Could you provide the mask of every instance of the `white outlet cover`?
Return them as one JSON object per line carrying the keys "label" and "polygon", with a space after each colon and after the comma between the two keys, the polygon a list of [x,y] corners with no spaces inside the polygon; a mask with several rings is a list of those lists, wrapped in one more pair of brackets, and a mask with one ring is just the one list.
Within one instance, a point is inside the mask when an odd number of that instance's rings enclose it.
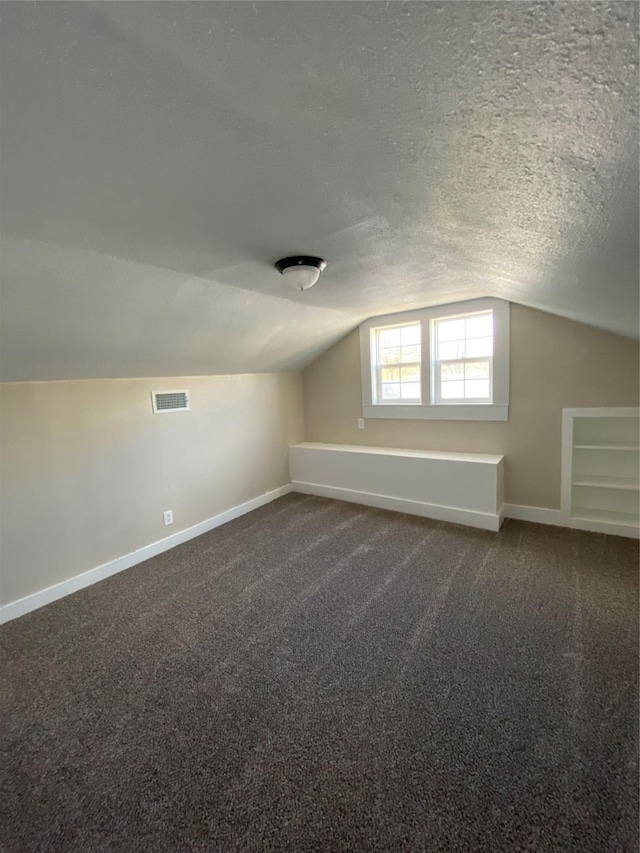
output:
{"label": "white outlet cover", "polygon": [[169,525],[173,523],[173,512],[170,510],[163,512],[163,514],[164,522],[165,526]]}
{"label": "white outlet cover", "polygon": [[365,425],[364,420],[363,418],[358,418],[357,425],[358,425],[358,429],[364,429]]}

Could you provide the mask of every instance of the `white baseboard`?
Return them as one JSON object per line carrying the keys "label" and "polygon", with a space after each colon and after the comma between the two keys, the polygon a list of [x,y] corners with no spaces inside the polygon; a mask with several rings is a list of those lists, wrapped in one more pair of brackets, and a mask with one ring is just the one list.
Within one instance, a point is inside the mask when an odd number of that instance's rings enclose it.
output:
{"label": "white baseboard", "polygon": [[520,520],[555,526],[568,526],[564,517],[560,510],[522,505],[517,505],[505,503],[501,509],[501,515],[505,518]]}
{"label": "white baseboard", "polygon": [[501,511],[502,517],[549,525],[619,536],[636,539],[640,538],[640,532],[637,527],[596,520],[568,517],[560,510],[509,504],[503,504]]}
{"label": "white baseboard", "polygon": [[324,485],[299,481],[293,481],[291,485],[293,491],[308,494],[331,498],[424,517],[495,531],[499,530],[501,522],[500,516],[481,512],[465,510],[412,500]]}
{"label": "white baseboard", "polygon": [[177,533],[77,575],[69,579],[7,604],[0,607],[0,625],[120,572],[220,526],[291,492],[292,486],[287,484],[243,503]]}
{"label": "white baseboard", "polygon": [[494,531],[499,530],[503,517],[543,524],[639,538],[638,529],[603,522],[566,518],[560,510],[503,503],[499,515],[487,514],[364,492],[295,481],[229,509],[200,523],[54,585],[0,607],[0,624],[3,624],[129,568],[220,526],[293,491],[351,502]]}
{"label": "white baseboard", "polygon": [[612,535],[622,536],[626,538],[640,539],[640,529],[636,527],[608,522],[588,519],[570,518],[565,526],[575,529]]}
{"label": "white baseboard", "polygon": [[597,521],[567,518],[561,510],[503,503],[498,515],[488,514],[365,492],[299,481],[292,481],[292,491],[326,497],[435,519],[495,531],[499,530],[503,520],[507,518],[535,523],[609,534],[633,538],[640,538],[637,528]]}

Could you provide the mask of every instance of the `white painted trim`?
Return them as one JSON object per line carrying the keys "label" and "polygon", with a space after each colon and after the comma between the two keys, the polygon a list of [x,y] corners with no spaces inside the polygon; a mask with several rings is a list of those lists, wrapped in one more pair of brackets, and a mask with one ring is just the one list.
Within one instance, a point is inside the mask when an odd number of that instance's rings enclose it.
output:
{"label": "white painted trim", "polygon": [[287,484],[229,509],[193,526],[77,575],[69,579],[7,604],[0,607],[0,625],[5,623],[129,568],[218,527],[291,492],[292,488],[291,484]]}
{"label": "white painted trim", "polygon": [[569,528],[599,533],[621,536],[634,539],[640,539],[640,528],[626,525],[609,522],[571,517],[565,525]]}
{"label": "white painted trim", "polygon": [[459,509],[407,499],[400,498],[349,489],[299,481],[293,481],[291,485],[294,492],[331,498],[424,517],[495,531],[499,530],[501,519],[499,515]]}
{"label": "white painted trim", "polygon": [[504,459],[504,455],[458,452],[430,451],[411,449],[361,445],[351,445],[314,442],[304,442],[293,445],[289,445],[289,449],[324,450],[349,453],[361,453],[382,456],[388,456],[423,459],[441,460],[457,462],[471,462],[480,464],[497,465]]}
{"label": "white painted trim", "polygon": [[561,510],[566,518],[570,518],[571,506],[572,476],[573,452],[573,417],[572,410],[568,409],[562,409],[562,418],[561,455]]}
{"label": "white painted trim", "polygon": [[560,510],[522,505],[517,505],[504,503],[501,510],[503,517],[513,519],[555,526],[567,526],[565,519]]}
{"label": "white painted trim", "polygon": [[574,516],[573,494],[574,480],[573,472],[575,423],[581,418],[638,418],[640,414],[640,407],[602,407],[600,408],[563,408],[562,413],[561,476],[561,511],[565,526],[570,528],[621,536],[635,539],[640,538],[640,531],[637,525],[630,525],[592,519],[587,519]]}
{"label": "white painted trim", "polygon": [[[386,325],[391,326],[408,324],[421,321],[421,358],[423,363],[429,357],[428,338],[425,334],[419,311],[412,310],[368,319],[360,325],[361,383],[362,381],[362,400],[363,406],[373,406],[373,373],[371,361],[371,348],[372,330]],[[424,399],[428,398],[428,388],[425,384],[425,373],[421,370],[421,391]]]}
{"label": "white painted trim", "polygon": [[634,539],[640,539],[640,530],[636,527],[601,521],[571,517],[561,510],[533,507],[523,505],[503,504],[501,514],[504,518],[508,518],[549,525],[598,533],[621,536]]}
{"label": "white painted trim", "polygon": [[[370,318],[360,325],[360,350],[363,418],[461,420],[484,421],[508,421],[509,376],[510,303],[492,296],[452,304],[435,306]],[[444,405],[431,403],[431,324],[434,319],[491,310],[494,315],[493,404],[468,404]],[[376,328],[412,323],[420,321],[422,346],[421,383],[422,402],[417,404],[374,404],[373,393],[371,348],[372,330]]]}
{"label": "white painted trim", "polygon": [[290,474],[292,483],[303,483],[341,490],[357,495],[371,495],[407,502],[405,512],[415,512],[414,504],[424,507],[434,506],[461,513],[454,518],[448,514],[447,519],[463,523],[469,513],[471,518],[488,515],[495,519],[502,501],[502,478],[503,456],[482,454],[478,459],[472,454],[435,454],[423,451],[395,451],[390,448],[372,448],[343,446],[339,450],[333,445],[312,446],[304,443],[290,447]]}
{"label": "white painted trim", "polygon": [[567,412],[570,417],[596,417],[600,418],[632,417],[640,417],[640,407],[603,407],[601,408],[569,408],[563,409],[563,413]]}
{"label": "white painted trim", "polygon": [[363,417],[369,419],[373,418],[382,419],[415,419],[489,421],[508,421],[508,406],[480,404],[460,405],[395,405],[381,404],[379,405],[363,405],[362,409]]}

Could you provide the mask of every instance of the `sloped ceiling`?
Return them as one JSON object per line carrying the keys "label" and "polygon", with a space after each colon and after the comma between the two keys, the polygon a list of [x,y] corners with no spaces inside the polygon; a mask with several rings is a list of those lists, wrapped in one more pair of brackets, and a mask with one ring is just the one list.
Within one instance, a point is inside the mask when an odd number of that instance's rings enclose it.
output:
{"label": "sloped ceiling", "polygon": [[[634,3],[167,2],[89,3],[1,3],[2,377],[7,380],[234,373],[301,368],[367,316],[486,295],[509,299],[632,336],[638,335],[638,6]],[[271,266],[280,256],[298,253],[319,254],[330,264],[315,288],[300,295]]]}

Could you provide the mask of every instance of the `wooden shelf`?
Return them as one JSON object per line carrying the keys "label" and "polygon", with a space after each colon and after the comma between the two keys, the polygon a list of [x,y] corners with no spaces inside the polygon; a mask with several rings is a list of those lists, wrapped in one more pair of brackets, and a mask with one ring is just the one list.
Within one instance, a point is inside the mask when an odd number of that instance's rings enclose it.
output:
{"label": "wooden shelf", "polygon": [[613,476],[587,475],[576,475],[572,484],[575,486],[581,486],[636,491],[640,490],[640,482],[632,478]]}
{"label": "wooden shelf", "polygon": [[640,451],[640,447],[632,445],[615,445],[593,444],[577,444],[573,446],[575,450],[595,450],[618,451],[627,451],[636,452]]}
{"label": "wooden shelf", "polygon": [[640,511],[640,480],[638,469],[640,445],[640,409],[631,407],[613,407],[615,408],[563,409],[563,433],[561,503],[562,511],[582,529],[637,537]]}
{"label": "wooden shelf", "polygon": [[574,518],[601,522],[618,524],[635,528],[638,528],[639,518],[637,513],[628,513],[619,511],[599,509],[579,507],[574,507],[572,514]]}

